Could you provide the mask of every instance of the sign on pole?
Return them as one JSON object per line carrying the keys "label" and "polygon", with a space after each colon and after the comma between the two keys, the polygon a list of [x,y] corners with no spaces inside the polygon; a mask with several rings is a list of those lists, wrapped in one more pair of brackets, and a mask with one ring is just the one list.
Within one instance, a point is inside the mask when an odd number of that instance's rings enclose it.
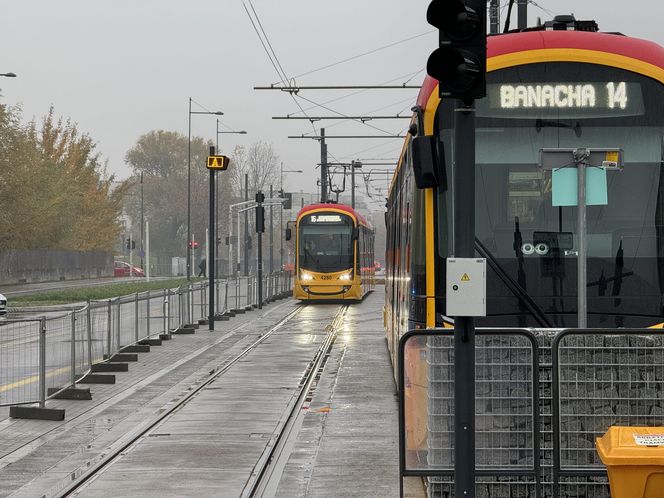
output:
{"label": "sign on pole", "polygon": [[226,156],[220,155],[212,155],[207,157],[207,169],[221,171],[227,170],[230,163],[230,159]]}

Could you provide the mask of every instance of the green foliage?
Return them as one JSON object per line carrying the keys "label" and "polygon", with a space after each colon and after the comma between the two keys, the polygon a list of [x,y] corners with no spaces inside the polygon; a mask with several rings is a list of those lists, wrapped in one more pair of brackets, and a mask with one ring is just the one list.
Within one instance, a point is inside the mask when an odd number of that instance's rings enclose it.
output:
{"label": "green foliage", "polygon": [[32,305],[37,306],[41,305],[66,304],[84,302],[88,300],[97,300],[108,299],[133,294],[137,292],[144,292],[151,290],[172,289],[187,284],[187,278],[178,278],[180,279],[156,280],[148,283],[144,280],[138,280],[135,282],[127,282],[111,284],[100,286],[94,286],[43,292],[18,296],[10,299],[10,305],[13,307],[19,307]]}
{"label": "green foliage", "polygon": [[93,141],[89,136],[78,131],[76,124],[56,118],[52,107],[39,126],[34,121],[22,126],[20,109],[0,105],[0,210],[3,214],[3,229],[0,233],[0,249],[112,250],[119,233],[118,218],[121,212],[122,197],[126,188],[111,189],[113,177],[107,175]]}

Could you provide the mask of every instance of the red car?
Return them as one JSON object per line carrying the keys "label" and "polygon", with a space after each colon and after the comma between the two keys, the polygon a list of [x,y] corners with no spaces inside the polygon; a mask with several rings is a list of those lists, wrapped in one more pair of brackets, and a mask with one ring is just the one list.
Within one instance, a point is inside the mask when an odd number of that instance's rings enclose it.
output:
{"label": "red car", "polygon": [[145,277],[145,273],[143,269],[122,261],[114,261],[114,277],[127,277],[131,276],[138,277]]}

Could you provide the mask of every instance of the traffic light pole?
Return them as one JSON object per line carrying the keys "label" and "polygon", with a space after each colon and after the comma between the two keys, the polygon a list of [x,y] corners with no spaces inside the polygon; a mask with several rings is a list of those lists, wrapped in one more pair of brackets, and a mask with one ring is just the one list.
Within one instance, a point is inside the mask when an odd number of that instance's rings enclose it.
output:
{"label": "traffic light pole", "polygon": [[[208,293],[209,301],[209,323],[209,330],[214,332],[215,326],[215,269],[216,263],[215,259],[216,247],[216,206],[215,202],[216,198],[216,170],[210,168],[209,189],[209,241],[213,244],[212,248],[208,243],[208,257],[207,266],[209,285]],[[211,156],[215,156],[215,148],[211,146],[210,151]]]}
{"label": "traffic light pole", "polygon": [[[454,324],[454,359],[455,453],[455,482],[456,496],[467,498],[475,498],[475,327],[474,318],[456,316]],[[471,258],[475,256],[474,246],[475,236],[475,113],[474,102],[458,100],[455,112],[454,179],[454,256],[458,258]]]}
{"label": "traffic light pole", "polygon": [[262,239],[264,227],[264,210],[263,206],[264,196],[261,191],[258,191],[256,195],[256,222],[257,244],[257,294],[258,308],[262,309],[263,298],[262,300],[263,292],[262,282],[263,270]]}

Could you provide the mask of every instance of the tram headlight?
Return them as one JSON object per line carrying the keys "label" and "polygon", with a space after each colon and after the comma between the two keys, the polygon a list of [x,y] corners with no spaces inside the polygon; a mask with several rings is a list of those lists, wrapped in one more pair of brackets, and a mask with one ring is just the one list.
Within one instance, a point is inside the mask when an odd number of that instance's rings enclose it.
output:
{"label": "tram headlight", "polygon": [[338,279],[344,281],[350,281],[352,278],[352,272],[347,272],[349,273],[345,273],[339,276]]}
{"label": "tram headlight", "polygon": [[306,272],[302,272],[301,277],[302,280],[305,281],[309,281],[313,280],[313,276],[310,274]]}

